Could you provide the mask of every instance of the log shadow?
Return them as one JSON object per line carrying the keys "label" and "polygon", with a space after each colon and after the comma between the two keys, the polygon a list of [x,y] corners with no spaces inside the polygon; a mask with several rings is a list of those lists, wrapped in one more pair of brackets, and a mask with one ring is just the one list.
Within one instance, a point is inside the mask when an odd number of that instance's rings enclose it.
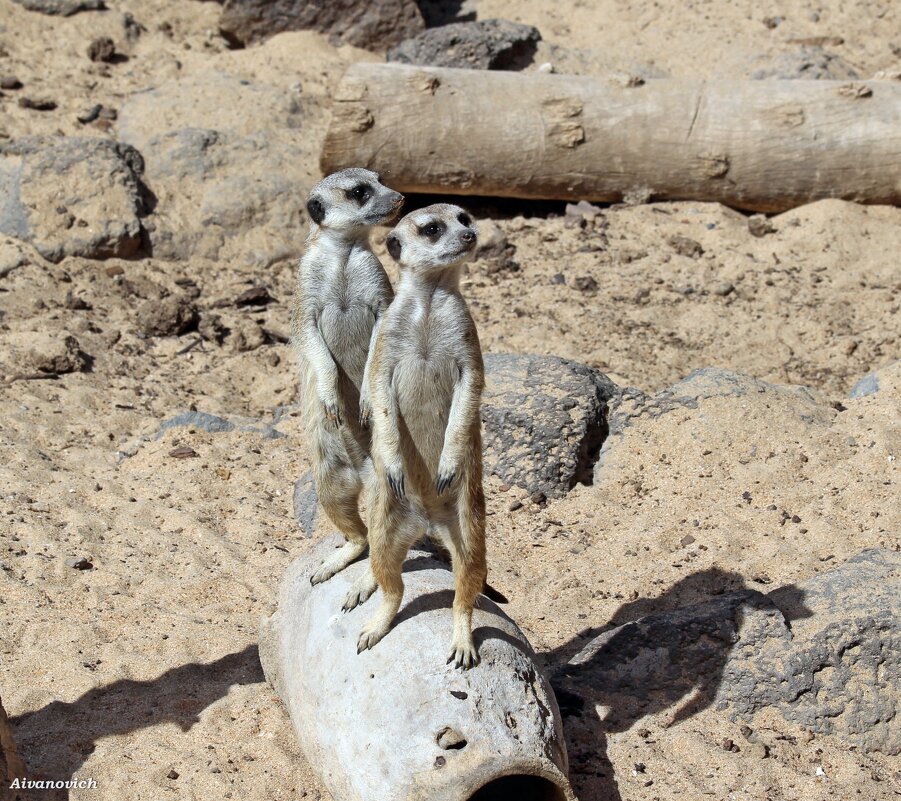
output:
{"label": "log shadow", "polygon": [[666,727],[680,723],[714,704],[730,652],[738,640],[747,610],[779,608],[787,622],[812,614],[803,603],[803,592],[792,585],[781,588],[770,598],[746,586],[742,575],[712,567],[685,577],[656,598],[643,598],[621,605],[606,626],[587,629],[560,647],[541,655],[562,712],[570,762],[571,781],[581,801],[622,801],[613,765],[607,755],[608,736],[626,731],[644,717],[666,713]]}
{"label": "log shadow", "polygon": [[[28,780],[68,781],[75,777],[102,738],[130,733],[140,729],[165,723],[175,723],[185,732],[190,730],[207,707],[227,695],[232,686],[264,682],[257,644],[208,663],[193,663],[173,668],[149,681],[121,680],[88,691],[71,703],[53,701],[40,709],[11,719],[15,738],[26,764]],[[57,790],[23,791],[19,797],[25,799],[40,797],[41,801],[65,801],[69,796],[68,789]]]}

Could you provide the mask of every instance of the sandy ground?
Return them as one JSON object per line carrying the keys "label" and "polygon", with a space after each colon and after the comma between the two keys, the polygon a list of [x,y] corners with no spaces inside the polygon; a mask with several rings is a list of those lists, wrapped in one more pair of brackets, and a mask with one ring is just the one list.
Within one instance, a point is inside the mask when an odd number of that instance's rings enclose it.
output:
{"label": "sandy ground", "polygon": [[[279,577],[290,560],[308,547],[291,514],[292,483],[310,464],[299,420],[291,409],[298,384],[286,344],[293,263],[282,259],[261,270],[240,260],[66,260],[54,266],[26,247],[27,262],[0,279],[0,595],[0,690],[32,778],[96,778],[98,790],[71,790],[71,799],[328,799],[299,753],[284,709],[263,681],[255,646],[258,620],[271,611]],[[716,204],[679,203],[612,209],[583,227],[544,208],[474,204],[515,245],[518,271],[473,264],[466,287],[485,351],[556,353],[601,368],[621,384],[656,392],[702,366],[725,366],[769,381],[812,386],[826,407],[839,400],[848,406],[815,431],[793,428],[778,410],[720,408],[713,445],[699,451],[697,420],[673,420],[642,429],[616,472],[557,501],[510,510],[526,493],[487,482],[491,572],[516,618],[550,669],[573,654],[584,632],[744,585],[765,590],[803,580],[869,546],[898,547],[897,479],[887,466],[899,447],[899,384],[859,401],[845,399],[856,378],[899,357],[901,210],[828,201],[774,217],[774,232],[760,239],[749,234],[747,218]],[[0,135],[85,134],[75,115],[93,102],[119,108],[132,93],[212,69],[293,92],[301,83],[306,115],[295,141],[299,168],[312,182],[327,115],[326,92],[348,62],[373,55],[333,46],[317,34],[284,34],[257,48],[230,52],[215,31],[219,6],[210,2],[109,2],[112,11],[54,19],[0,0],[0,74],[16,74],[30,95],[54,97],[56,111],[20,109],[12,91],[0,98]],[[841,37],[831,48],[864,76],[898,63],[898,8],[890,2],[603,3],[478,0],[477,13],[535,23],[543,32],[547,56],[587,71],[651,64],[672,75],[743,75],[751,62],[794,48],[791,39]],[[739,724],[708,708],[674,726],[669,709],[651,709],[642,717],[607,721],[598,731],[580,720],[567,722],[573,782],[581,801],[667,801],[678,798],[802,800],[896,798],[901,782],[889,758],[850,751],[834,738],[810,736],[769,712],[752,721],[770,747],[768,759],[722,749],[724,738],[740,743]],[[233,332],[221,342],[140,334],[147,304],[189,291]],[[51,380],[24,380],[13,348],[36,333],[71,334],[93,359],[92,369]],[[277,424],[282,438],[238,430],[215,434],[177,427],[154,439],[163,421],[189,409]],[[95,65],[83,55],[91,38],[108,33],[121,43],[125,10],[146,27],[120,65]],[[276,299],[265,307],[236,307],[235,298],[257,281]],[[778,525],[783,508],[805,520],[805,534]],[[769,454],[765,459],[740,460],[751,446]],[[84,557],[94,568],[77,570],[65,561]],[[172,457],[184,445],[197,457]],[[382,256],[385,230],[374,237]]]}

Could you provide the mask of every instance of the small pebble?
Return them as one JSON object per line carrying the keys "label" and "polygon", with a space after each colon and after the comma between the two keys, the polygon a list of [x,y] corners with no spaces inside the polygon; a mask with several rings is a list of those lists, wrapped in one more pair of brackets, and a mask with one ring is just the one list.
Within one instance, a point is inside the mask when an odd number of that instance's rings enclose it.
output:
{"label": "small pebble", "polygon": [[86,53],[92,62],[112,62],[115,58],[116,54],[114,41],[109,37],[99,37],[91,42]]}
{"label": "small pebble", "polygon": [[176,771],[176,770],[172,769],[167,773],[167,778],[171,780],[175,780],[178,779],[180,774]]}
{"label": "small pebble", "polygon": [[523,503],[519,500],[514,500],[509,504],[508,509],[511,511],[517,511],[523,507]]}
{"label": "small pebble", "polygon": [[686,547],[692,544],[696,541],[695,537],[690,534],[683,536],[680,542],[681,542],[682,547]]}
{"label": "small pebble", "polygon": [[598,288],[598,282],[591,276],[588,275],[575,278],[573,284],[576,289],[583,292],[595,292]]}
{"label": "small pebble", "polygon": [[0,77],[0,89],[7,90],[14,90],[21,89],[23,86],[22,82],[14,75],[4,75]]}
{"label": "small pebble", "polygon": [[87,557],[81,556],[83,557],[75,557],[66,559],[65,562],[66,566],[79,570],[85,571],[93,569],[93,565]]}
{"label": "small pebble", "polygon": [[18,104],[20,108],[42,111],[51,111],[57,108],[57,103],[52,99],[41,97],[26,97],[19,97]]}
{"label": "small pebble", "polygon": [[194,449],[186,446],[180,446],[171,450],[168,455],[171,457],[180,459],[197,457],[198,455]]}

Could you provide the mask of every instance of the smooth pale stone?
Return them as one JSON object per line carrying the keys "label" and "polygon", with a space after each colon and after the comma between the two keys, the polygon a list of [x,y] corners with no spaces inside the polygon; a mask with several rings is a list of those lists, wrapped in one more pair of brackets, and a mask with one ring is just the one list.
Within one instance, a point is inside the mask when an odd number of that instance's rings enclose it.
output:
{"label": "smooth pale stone", "polygon": [[286,705],[306,757],[336,801],[575,801],[567,777],[567,759],[558,705],[523,633],[494,603],[481,595],[472,619],[481,663],[465,672],[446,664],[452,633],[453,578],[447,567],[426,551],[413,549],[406,560],[404,602],[389,634],[372,649],[357,655],[357,639],[361,628],[378,606],[380,592],[349,614],[340,609],[352,582],[366,569],[366,562],[356,563],[323,584],[312,587],[309,580],[316,567],[342,540],[337,537],[324,541],[291,564],[281,582],[278,609],[261,627],[260,654],[265,675]]}

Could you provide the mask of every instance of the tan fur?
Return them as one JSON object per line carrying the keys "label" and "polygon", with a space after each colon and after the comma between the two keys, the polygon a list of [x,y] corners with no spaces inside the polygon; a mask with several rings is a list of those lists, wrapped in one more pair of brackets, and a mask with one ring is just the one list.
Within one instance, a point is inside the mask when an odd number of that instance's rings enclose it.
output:
{"label": "tan fur", "polygon": [[[364,169],[347,169],[329,176],[313,188],[307,207],[313,221],[298,273],[292,320],[292,340],[302,375],[303,413],[313,452],[313,473],[319,499],[326,514],[344,535],[347,543],[321,565],[311,579],[314,584],[326,580],[363,554],[367,543],[367,529],[360,516],[358,505],[364,472],[368,470],[370,437],[366,425],[369,410],[365,379],[373,337],[393,296],[388,276],[367,243],[371,226],[395,216],[403,197],[382,185],[376,174]],[[369,596],[372,588],[356,587],[354,605]]]}
{"label": "tan fur", "polygon": [[466,669],[477,663],[478,657],[471,630],[472,609],[486,579],[485,504],[482,482],[480,400],[484,382],[484,367],[476,328],[459,288],[460,268],[475,246],[475,229],[463,209],[442,203],[408,214],[388,236],[389,250],[402,268],[396,297],[385,316],[375,342],[369,377],[369,390],[373,408],[372,474],[366,482],[370,521],[369,538],[372,573],[383,593],[380,608],[360,634],[359,650],[372,647],[387,633],[403,596],[402,565],[410,546],[427,533],[450,553],[455,578],[454,629],[450,659]]}

